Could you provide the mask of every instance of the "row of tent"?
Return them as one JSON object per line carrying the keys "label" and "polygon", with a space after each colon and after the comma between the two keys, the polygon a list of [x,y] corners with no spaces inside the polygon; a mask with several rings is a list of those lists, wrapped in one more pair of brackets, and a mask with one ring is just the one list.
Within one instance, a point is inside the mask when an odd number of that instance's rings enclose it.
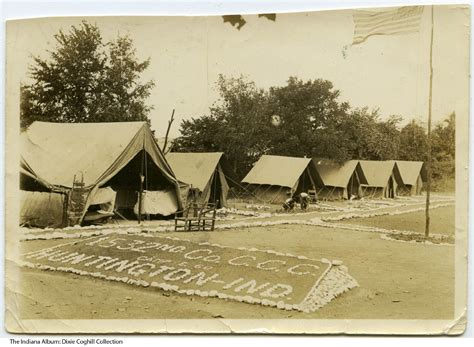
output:
{"label": "row of tent", "polygon": [[[173,153],[163,154],[146,122],[106,123],[60,123],[34,122],[20,137],[20,182],[21,194],[20,223],[33,226],[48,226],[57,227],[80,224],[94,211],[103,212],[105,205],[110,204],[114,208],[108,212],[129,212],[128,216],[146,214],[171,215],[182,210],[189,199],[202,203],[213,202],[218,207],[226,207],[229,188],[222,166],[223,153]],[[423,163],[398,161],[372,162],[351,160],[340,164],[330,160],[263,155],[242,182],[247,190],[261,202],[282,203],[289,195],[304,191],[313,192],[320,199],[347,199],[355,196],[392,197],[398,194],[419,194],[426,175]],[[136,193],[142,191],[142,200]]]}
{"label": "row of tent", "polygon": [[408,161],[382,161],[350,160],[340,163],[333,160],[317,158],[301,158],[269,155],[265,155],[260,158],[242,181],[251,194],[261,201],[273,203],[280,202],[293,195],[303,192],[311,192],[317,199],[324,200],[347,199],[367,197],[376,198],[393,198],[399,195],[420,195],[423,184],[427,177],[424,162]]}

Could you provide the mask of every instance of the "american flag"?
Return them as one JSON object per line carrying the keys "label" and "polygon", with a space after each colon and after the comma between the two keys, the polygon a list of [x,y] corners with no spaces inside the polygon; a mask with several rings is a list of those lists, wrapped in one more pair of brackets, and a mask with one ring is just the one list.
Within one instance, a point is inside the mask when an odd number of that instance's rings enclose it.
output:
{"label": "american flag", "polygon": [[378,35],[392,35],[416,33],[419,29],[423,12],[423,6],[409,6],[407,7],[402,7],[375,11],[367,10],[358,10],[353,12],[354,28],[354,34],[353,45],[362,43],[371,36]]}

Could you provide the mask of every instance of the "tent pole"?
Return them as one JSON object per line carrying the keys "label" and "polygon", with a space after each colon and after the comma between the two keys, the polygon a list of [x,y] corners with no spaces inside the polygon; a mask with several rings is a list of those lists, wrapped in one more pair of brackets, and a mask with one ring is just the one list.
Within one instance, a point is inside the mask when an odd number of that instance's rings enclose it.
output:
{"label": "tent pole", "polygon": [[[144,150],[143,161],[144,159],[144,190],[148,191],[149,190],[148,183],[148,174],[147,161],[146,150]],[[150,215],[148,214],[146,214],[146,220],[149,221],[150,219]]]}
{"label": "tent pole", "polygon": [[357,188],[357,198],[359,199],[361,198],[360,193],[360,185],[361,185],[359,176],[357,172],[357,166],[356,169],[354,171],[356,180]]}
{"label": "tent pole", "polygon": [[138,224],[142,223],[141,222],[142,216],[142,201],[143,187],[144,175],[143,177],[144,172],[145,154],[145,137],[144,139],[142,151],[143,154],[141,159],[140,172],[140,185],[138,207]]}
{"label": "tent pole", "polygon": [[434,7],[432,4],[431,9],[431,28],[429,60],[429,70],[430,74],[429,79],[429,94],[428,117],[428,122],[427,137],[428,147],[427,178],[426,200],[425,221],[425,238],[429,238],[430,228],[430,198],[431,182],[432,166],[431,143],[431,129],[432,107],[433,68],[433,49],[434,15]]}
{"label": "tent pole", "polygon": [[312,178],[311,173],[309,169],[309,167],[307,167],[306,170],[311,183],[313,189],[316,191],[316,186],[314,180]]}

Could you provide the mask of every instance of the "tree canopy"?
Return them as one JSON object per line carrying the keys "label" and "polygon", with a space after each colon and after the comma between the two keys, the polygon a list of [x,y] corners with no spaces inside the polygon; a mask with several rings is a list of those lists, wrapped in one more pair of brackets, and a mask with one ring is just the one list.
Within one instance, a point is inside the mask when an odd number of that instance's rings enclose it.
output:
{"label": "tree canopy", "polygon": [[428,140],[426,132],[423,126],[417,121],[413,120],[400,130],[400,147],[398,155],[399,159],[405,160],[416,161],[427,161]]}
{"label": "tree canopy", "polygon": [[443,189],[449,189],[449,185],[452,185],[451,189],[453,189],[454,182],[450,182],[450,179],[454,179],[455,175],[455,120],[456,116],[453,111],[442,123],[436,125],[432,132],[432,144],[433,166],[432,165],[433,178],[435,181],[435,189],[438,184]]}
{"label": "tree canopy", "polygon": [[149,66],[150,60],[138,61],[132,40],[127,36],[119,36],[111,42],[104,42],[98,27],[83,20],[79,26],[72,26],[68,32],[61,30],[53,36],[56,42],[55,50],[48,51],[48,58],[33,57],[33,63],[30,67],[31,83],[23,85],[21,89],[21,127],[24,128],[36,120],[59,122],[103,122],[126,121],[149,121],[148,116],[151,108],[145,103],[154,85],[153,81],[141,82],[141,73]]}
{"label": "tree canopy", "polygon": [[[423,126],[414,120],[400,129],[402,117],[394,115],[382,120],[378,109],[360,108],[351,108],[349,104],[340,100],[340,93],[329,80],[317,79],[304,81],[295,77],[290,77],[285,85],[272,87],[266,89],[258,88],[254,83],[241,76],[237,78],[227,78],[221,75],[216,84],[221,98],[210,109],[208,114],[182,121],[180,130],[182,135],[173,144],[173,151],[223,151],[227,162],[226,173],[236,180],[241,180],[254,163],[262,154],[268,154],[304,157],[322,157],[342,161],[349,159],[388,160],[392,159],[409,160],[426,160],[427,140],[426,132]],[[437,153],[454,153],[453,116],[433,130],[433,150]],[[443,141],[435,141],[436,136],[449,140],[449,145]]]}

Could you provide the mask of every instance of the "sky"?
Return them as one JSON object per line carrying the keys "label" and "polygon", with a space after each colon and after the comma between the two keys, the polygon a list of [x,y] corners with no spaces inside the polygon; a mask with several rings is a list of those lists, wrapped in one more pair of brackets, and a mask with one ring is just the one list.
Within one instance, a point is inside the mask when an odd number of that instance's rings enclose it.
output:
{"label": "sky", "polygon": [[[66,30],[85,19],[99,26],[105,41],[113,39],[119,34],[127,34],[133,39],[139,59],[150,58],[150,66],[143,74],[143,80],[153,79],[156,84],[148,101],[155,108],[150,115],[153,128],[159,136],[164,136],[173,107],[176,120],[170,132],[171,137],[179,136],[179,124],[181,120],[208,114],[209,107],[218,100],[215,83],[219,74],[231,77],[245,76],[262,88],[284,85],[290,75],[304,80],[321,78],[330,80],[341,93],[340,100],[349,102],[352,107],[378,108],[383,119],[393,115],[402,115],[404,124],[414,118],[426,124],[428,115],[429,51],[431,16],[427,6],[424,12],[419,33],[395,36],[373,36],[362,44],[351,46],[354,27],[352,16],[353,10],[343,10],[277,14],[275,22],[252,15],[243,15],[247,23],[239,30],[224,22],[220,16],[196,17],[191,16],[169,17],[78,17],[48,18],[14,21],[7,24],[7,89],[28,81],[28,65],[32,63],[32,56],[47,56],[46,51],[55,48],[54,35],[60,29]],[[440,122],[455,110],[458,117],[468,117],[469,83],[469,14],[467,6],[435,6],[433,58],[433,123]]]}

